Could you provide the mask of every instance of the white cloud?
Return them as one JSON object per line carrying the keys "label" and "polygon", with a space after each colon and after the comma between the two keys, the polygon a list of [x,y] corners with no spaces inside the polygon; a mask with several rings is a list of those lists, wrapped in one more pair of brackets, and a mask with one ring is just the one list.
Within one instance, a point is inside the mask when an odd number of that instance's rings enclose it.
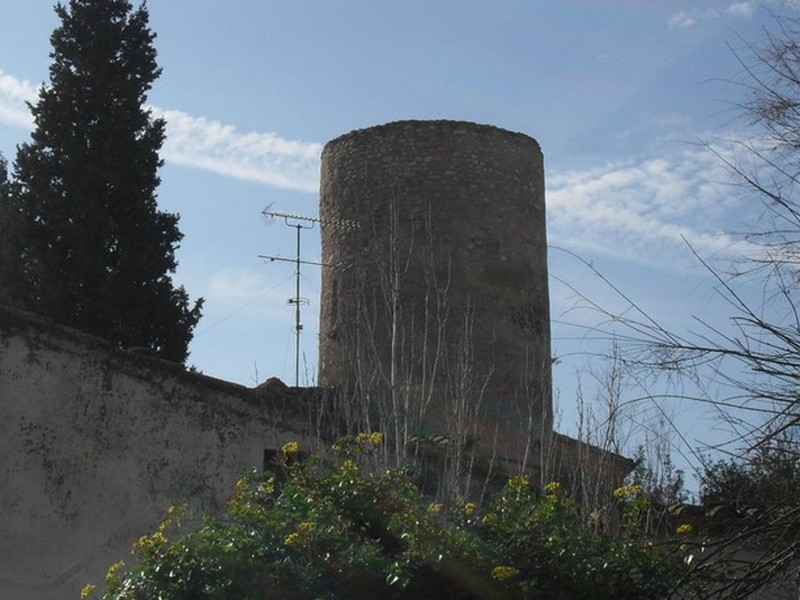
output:
{"label": "white cloud", "polygon": [[[554,243],[592,250],[654,264],[664,264],[666,256],[676,256],[679,249],[685,253],[685,239],[704,254],[723,252],[734,242],[724,231],[725,215],[736,211],[736,196],[727,182],[727,175],[707,150],[694,148],[669,156],[605,165],[591,169],[548,174],[547,193],[549,236]],[[318,188],[319,158],[323,144],[287,140],[274,133],[242,132],[232,126],[179,111],[154,108],[154,113],[167,120],[167,140],[163,149],[164,158],[171,162],[286,189],[316,192]],[[35,99],[38,87],[0,71],[0,124],[30,128],[31,120],[25,102]],[[244,301],[260,295],[267,283],[240,275],[218,274],[204,295],[224,303]]]}
{"label": "white cloud", "polygon": [[29,129],[33,126],[32,116],[26,104],[36,99],[38,87],[28,81],[16,78],[0,70],[0,123],[20,128]]}
{"label": "white cloud", "polygon": [[[233,319],[239,324],[258,322],[268,329],[284,331],[292,330],[294,326],[294,307],[287,301],[294,296],[294,275],[289,278],[270,276],[263,270],[227,268],[214,273],[207,279],[198,280],[192,287],[205,299],[203,322],[196,335],[202,335]],[[313,331],[318,328],[318,308],[304,306],[302,310],[302,323]]]}
{"label": "white cloud", "polygon": [[695,8],[688,10],[682,10],[675,13],[668,19],[668,26],[671,28],[684,28],[693,26],[703,21],[715,20],[727,15],[735,18],[748,20],[751,19],[756,9],[756,2],[736,2],[729,5],[725,10],[721,10],[714,8]]}
{"label": "white cloud", "polygon": [[688,27],[696,24],[697,20],[696,16],[687,11],[680,11],[669,18],[668,24],[670,28],[679,28]]}
{"label": "white cloud", "polygon": [[222,271],[215,273],[209,281],[208,288],[204,293],[211,300],[238,305],[243,301],[247,301],[270,294],[275,286],[262,272],[246,269],[239,269],[235,270],[227,269]]}
{"label": "white cloud", "polygon": [[232,317],[243,313],[250,317],[256,316],[260,319],[280,319],[284,317],[288,319],[291,313],[287,308],[287,301],[294,290],[293,280],[272,279],[264,272],[251,269],[231,269],[227,268],[214,273],[207,279],[198,280],[192,287],[205,299],[204,313],[206,317],[204,330],[209,329]]}
{"label": "white cloud", "polygon": [[751,19],[755,11],[756,6],[754,2],[739,2],[730,5],[727,10],[729,14],[735,17],[749,20]]}
{"label": "white cloud", "polygon": [[742,251],[741,242],[726,233],[734,225],[730,215],[741,216],[740,199],[729,182],[729,176],[709,151],[703,148],[687,149],[675,155],[607,165],[587,170],[548,174],[547,185],[548,235],[553,244],[586,251],[598,252],[642,263],[680,268],[688,262],[687,242],[703,256],[726,254],[735,246]]}
{"label": "white cloud", "polygon": [[163,150],[165,159],[174,163],[210,171],[235,178],[253,181],[285,189],[312,192],[318,191],[319,160],[323,144],[287,140],[273,133],[241,132],[232,126],[200,117],[194,117],[182,111],[154,109],[155,113],[167,121],[167,137]]}
{"label": "white cloud", "polygon": [[[232,126],[200,117],[194,117],[184,112],[153,107],[154,114],[164,117],[167,122],[167,138],[161,153],[167,161],[232,177],[257,182],[284,189],[311,192],[318,191],[319,158],[323,145],[318,143],[287,140],[273,133],[241,132]],[[0,123],[29,130],[34,124],[26,103],[36,99],[38,87],[29,82],[0,71]]]}

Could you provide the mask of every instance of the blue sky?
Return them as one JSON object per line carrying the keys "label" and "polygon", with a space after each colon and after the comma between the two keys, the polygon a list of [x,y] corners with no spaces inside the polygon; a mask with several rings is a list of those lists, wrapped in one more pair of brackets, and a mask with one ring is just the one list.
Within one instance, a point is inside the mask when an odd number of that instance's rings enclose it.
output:
{"label": "blue sky", "polygon": [[[267,206],[307,215],[317,214],[319,154],[324,142],[353,129],[408,118],[470,120],[526,133],[539,140],[545,155],[554,353],[564,358],[553,371],[567,431],[572,428],[576,372],[591,365],[591,354],[604,348],[585,328],[565,325],[561,321],[590,325],[598,315],[574,308],[581,305],[572,288],[612,310],[624,308],[605,285],[564,249],[589,261],[668,326],[684,330],[719,314],[708,276],[689,252],[686,240],[704,257],[723,257],[737,247],[729,232],[757,219],[756,206],[739,193],[700,140],[716,141],[737,133],[732,108],[743,92],[728,81],[741,71],[732,50],[762,39],[762,28],[774,23],[771,13],[795,14],[797,3],[663,0],[383,1],[150,0],[149,9],[163,73],[149,97],[155,112],[168,120],[159,202],[162,209],[181,213],[182,242],[176,279],[194,297],[205,296],[206,308],[191,348],[190,362],[207,374],[248,385],[274,375],[292,383],[294,361],[291,265],[259,261],[258,254],[294,254],[293,232],[280,222],[268,223],[259,213]],[[46,0],[3,0],[0,28],[0,151],[12,162],[16,144],[27,140],[30,120],[24,103],[48,77],[49,37],[58,20]],[[312,266],[303,271],[305,372],[310,379],[315,373],[319,277]],[[689,440],[701,439],[710,428],[701,414],[685,432]],[[318,255],[317,231],[303,237],[303,257],[312,260]]]}

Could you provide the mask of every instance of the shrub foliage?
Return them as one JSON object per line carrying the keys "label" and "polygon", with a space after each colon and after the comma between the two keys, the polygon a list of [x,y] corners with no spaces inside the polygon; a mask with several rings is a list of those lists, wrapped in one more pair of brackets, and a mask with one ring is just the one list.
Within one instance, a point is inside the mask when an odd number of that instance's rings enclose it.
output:
{"label": "shrub foliage", "polygon": [[638,524],[645,502],[636,486],[622,487],[610,501],[618,506],[623,525],[616,535],[602,534],[597,526],[587,526],[575,504],[556,483],[548,485],[543,495],[536,492],[525,475],[512,477],[483,507],[464,499],[443,505],[421,494],[407,470],[381,468],[375,448],[383,441],[378,433],[341,439],[330,451],[300,461],[296,443],[285,444],[270,472],[248,474],[241,478],[223,515],[196,517],[179,508],[172,508],[156,532],[143,536],[133,547],[138,561],[129,569],[119,563],[111,567],[103,590],[87,586],[83,597],[149,599],[224,598],[228,599],[269,598],[667,598],[679,592],[687,596],[689,569],[678,545],[647,543]]}

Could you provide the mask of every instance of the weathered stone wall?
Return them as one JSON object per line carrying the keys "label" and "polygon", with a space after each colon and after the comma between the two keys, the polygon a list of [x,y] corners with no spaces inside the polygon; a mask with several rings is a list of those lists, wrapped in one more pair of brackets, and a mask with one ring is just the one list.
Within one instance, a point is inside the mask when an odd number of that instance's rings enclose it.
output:
{"label": "weathered stone wall", "polygon": [[309,448],[313,443],[300,434],[308,429],[313,407],[300,408],[292,395],[249,389],[185,371],[177,365],[117,350],[96,339],[27,314],[0,308],[0,491],[0,598],[31,600],[76,598],[82,586],[90,580],[100,584],[109,564],[130,557],[131,544],[141,535],[152,531],[171,504],[187,503],[203,510],[218,509],[230,495],[237,477],[249,469],[262,467],[265,449],[279,448],[287,440],[298,440]]}
{"label": "weathered stone wall", "polygon": [[552,430],[549,315],[542,152],[534,138],[490,126],[454,121],[401,121],[348,133],[327,143],[322,154],[321,180],[322,262],[337,267],[323,269],[320,341],[320,383],[351,388],[356,380],[370,379],[363,366],[371,360],[375,382],[393,378],[396,385],[417,386],[417,395],[428,395],[423,387],[436,380],[424,423],[429,430],[439,430],[458,416],[442,398],[455,397],[471,386],[475,402],[480,402],[481,442],[505,458],[530,460],[545,434]]}

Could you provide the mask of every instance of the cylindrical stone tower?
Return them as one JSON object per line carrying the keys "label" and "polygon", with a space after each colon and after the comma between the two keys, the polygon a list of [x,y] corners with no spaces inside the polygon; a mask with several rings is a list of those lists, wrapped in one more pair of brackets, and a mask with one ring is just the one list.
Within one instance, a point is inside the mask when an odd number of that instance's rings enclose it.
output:
{"label": "cylindrical stone tower", "polygon": [[537,469],[542,444],[552,429],[549,315],[543,169],[540,145],[528,136],[485,125],[452,121],[401,121],[351,132],[329,142],[322,152],[321,183],[322,258],[328,268],[323,269],[320,338],[320,384],[345,390],[353,415],[364,416],[399,436],[439,433],[477,443],[481,449],[503,459]]}

